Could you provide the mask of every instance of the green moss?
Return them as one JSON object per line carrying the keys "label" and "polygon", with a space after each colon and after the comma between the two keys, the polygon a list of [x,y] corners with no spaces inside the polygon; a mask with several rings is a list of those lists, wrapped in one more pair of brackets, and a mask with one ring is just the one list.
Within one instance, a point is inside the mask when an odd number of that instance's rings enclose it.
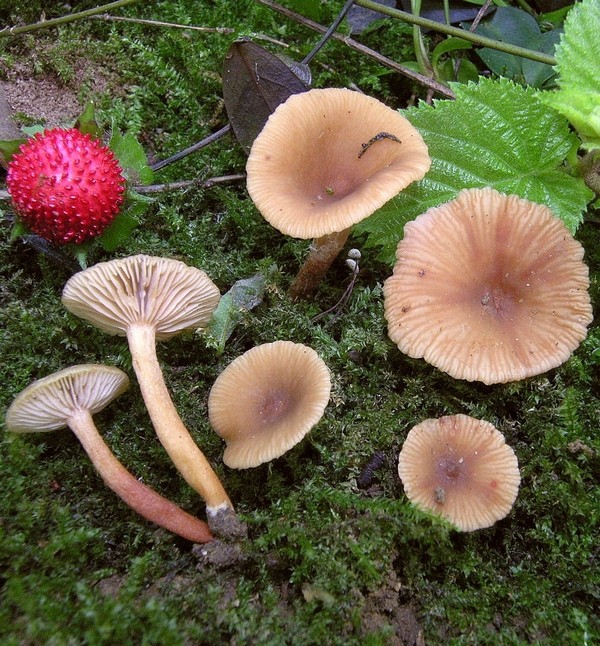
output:
{"label": "green moss", "polygon": [[[198,643],[325,644],[388,644],[407,613],[415,617],[428,643],[458,644],[591,643],[600,639],[597,546],[599,511],[600,329],[596,325],[571,359],[555,371],[517,383],[493,386],[455,381],[424,362],[403,356],[386,336],[381,287],[390,270],[364,249],[360,273],[347,307],[314,323],[313,317],[337,303],[351,277],[342,259],[336,263],[313,302],[291,303],[285,292],[310,243],[283,237],[262,220],[240,183],[208,189],[193,188],[161,194],[117,256],[141,252],[176,257],[206,270],[224,293],[236,280],[261,272],[268,278],[264,303],[246,314],[219,356],[196,334],[188,333],[159,344],[159,357],[176,406],[223,481],[250,529],[241,561],[225,569],[205,563],[188,544],[139,519],[106,488],[69,430],[31,436],[3,435],[0,450],[4,494],[0,499],[0,637],[3,643],[170,644]],[[256,32],[285,40],[296,59],[308,51],[316,36],[252,2],[243,2],[232,17],[228,2],[182,3],[163,2],[134,4],[123,15],[234,28],[235,34],[199,33],[93,20],[38,35],[46,47],[41,72],[56,74],[83,52],[90,67],[101,66],[107,87],[95,97],[103,125],[134,130],[154,159],[163,159],[224,124],[220,71],[225,50],[236,36]],[[214,379],[229,362],[255,344],[286,338],[313,346],[332,369],[332,402],[310,436],[281,458],[250,471],[231,471],[221,463],[223,443],[209,428],[206,400]],[[424,418],[460,412],[489,420],[503,432],[519,458],[523,481],[514,511],[492,528],[464,535],[409,505],[395,471],[397,455],[408,430]],[[4,223],[0,243],[0,352],[4,387],[0,393],[2,412],[30,381],[75,363],[99,362],[117,365],[133,376],[125,339],[106,335],[66,312],[58,300],[69,271],[20,242],[9,242],[9,222]],[[133,473],[192,513],[203,514],[201,501],[178,476],[154,435],[135,380],[129,391],[95,418],[109,445]],[[331,43],[313,68],[316,86],[361,83],[394,105],[404,96],[393,77],[338,43]],[[229,137],[157,173],[157,183],[242,172],[245,159],[236,141]],[[591,271],[593,302],[600,298],[600,232],[592,220],[579,230]],[[393,57],[405,32],[380,24],[364,40]],[[12,40],[0,57],[36,57],[31,39]],[[357,480],[377,450],[386,455],[367,489],[359,489]],[[89,263],[111,257],[96,249]],[[325,22],[337,8],[324,3]]]}

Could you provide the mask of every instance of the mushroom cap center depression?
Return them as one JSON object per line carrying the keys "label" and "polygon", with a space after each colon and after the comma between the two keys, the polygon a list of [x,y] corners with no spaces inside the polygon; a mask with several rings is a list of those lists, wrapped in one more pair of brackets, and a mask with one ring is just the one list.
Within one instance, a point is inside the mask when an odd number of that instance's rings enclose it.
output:
{"label": "mushroom cap center depression", "polygon": [[295,398],[286,390],[279,387],[274,389],[268,389],[260,394],[257,398],[255,407],[257,426],[264,428],[276,425],[291,414],[296,404]]}

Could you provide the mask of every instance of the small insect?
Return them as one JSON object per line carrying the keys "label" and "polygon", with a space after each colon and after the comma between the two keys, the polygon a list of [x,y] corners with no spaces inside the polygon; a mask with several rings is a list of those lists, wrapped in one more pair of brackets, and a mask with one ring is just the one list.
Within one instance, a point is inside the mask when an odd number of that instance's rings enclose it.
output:
{"label": "small insect", "polygon": [[375,471],[383,466],[386,460],[386,454],[382,451],[376,451],[372,457],[362,469],[357,479],[357,486],[362,489],[368,488],[372,483],[375,476]]}
{"label": "small insect", "polygon": [[394,135],[390,133],[384,132],[379,132],[367,142],[361,144],[362,148],[358,155],[359,160],[371,146],[375,143],[384,139],[387,139],[401,144],[401,140]]}

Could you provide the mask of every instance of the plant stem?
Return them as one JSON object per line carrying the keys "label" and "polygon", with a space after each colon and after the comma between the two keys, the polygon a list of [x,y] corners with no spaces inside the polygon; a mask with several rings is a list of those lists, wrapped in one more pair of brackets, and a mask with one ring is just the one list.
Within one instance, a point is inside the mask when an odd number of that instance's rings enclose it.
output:
{"label": "plant stem", "polygon": [[139,0],[119,0],[99,7],[48,20],[43,20],[33,24],[14,27],[6,27],[0,31],[0,37],[22,34],[42,29],[61,25],[96,15],[111,10],[121,8],[134,3]]}
{"label": "plant stem", "polygon": [[115,493],[132,509],[142,517],[186,539],[196,543],[206,543],[214,539],[209,529],[207,523],[191,515],[138,480],[121,464],[106,444],[95,426],[89,410],[81,410],[67,421],[69,426],[79,440],[94,466],[106,485]]}
{"label": "plant stem", "polygon": [[463,39],[482,47],[487,47],[534,61],[551,65],[556,65],[556,59],[552,56],[539,52],[489,38],[431,20],[419,17],[406,12],[385,6],[371,0],[355,0],[355,4],[401,20],[405,22]]}
{"label": "plant stem", "polygon": [[[432,89],[439,94],[449,98],[455,98],[454,93],[448,88],[441,84],[406,67],[401,65],[390,59],[356,41],[351,38],[338,33],[333,33],[332,38],[342,42],[351,49],[368,56],[372,58],[382,65],[399,73],[423,85]],[[314,21],[284,7],[273,0],[255,0],[260,4],[280,13],[288,18],[320,33],[324,33],[326,28]],[[377,10],[378,11],[385,6],[376,4]]]}
{"label": "plant stem", "polygon": [[150,167],[153,172],[161,169],[171,163],[178,161],[188,155],[199,150],[217,140],[230,132],[231,128],[230,124],[227,124],[217,131],[209,135],[202,140],[183,150],[176,153],[170,157],[152,164]]}
{"label": "plant stem", "polygon": [[234,508],[218,477],[202,452],[196,444],[179,416],[168,391],[156,353],[155,327],[150,324],[129,325],[127,332],[127,336],[136,374],[143,397],[158,438],[174,464],[188,484],[200,494],[206,503],[208,513],[215,515],[220,509]]}
{"label": "plant stem", "polygon": [[233,28],[221,27],[210,27],[190,25],[145,19],[133,18],[125,16],[114,16],[107,14],[99,14],[93,16],[94,19],[101,20],[118,22],[119,21],[135,24],[182,29],[183,30],[214,33],[225,34],[231,34],[236,32]]}

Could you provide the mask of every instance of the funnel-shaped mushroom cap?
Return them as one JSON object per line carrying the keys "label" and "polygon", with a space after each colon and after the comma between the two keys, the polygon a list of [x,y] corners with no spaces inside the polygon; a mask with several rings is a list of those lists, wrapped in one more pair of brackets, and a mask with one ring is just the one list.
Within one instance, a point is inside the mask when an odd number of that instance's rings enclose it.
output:
{"label": "funnel-shaped mushroom cap", "polygon": [[210,392],[208,403],[210,422],[214,429],[227,443],[223,458],[226,465],[232,468],[247,468],[257,466],[280,456],[299,442],[321,418],[329,400],[331,384],[329,371],[326,365],[314,350],[304,345],[287,341],[277,341],[254,347],[236,359],[219,375]]}
{"label": "funnel-shaped mushroom cap", "polygon": [[491,423],[460,414],[436,419],[427,419],[411,429],[403,445],[399,458],[398,472],[408,498],[420,507],[441,515],[463,531],[470,531],[491,526],[509,513],[517,496],[520,480],[517,458],[502,434]]}
{"label": "funnel-shaped mushroom cap", "polygon": [[463,190],[455,200],[429,210],[406,225],[404,238],[398,245],[396,267],[384,286],[385,313],[390,338],[409,356],[423,359],[456,378],[481,381],[487,384],[507,382],[542,373],[563,363],[586,336],[588,324],[592,321],[588,269],[583,260],[584,251],[562,222],[546,207],[515,196],[503,195],[490,188]]}
{"label": "funnel-shaped mushroom cap", "polygon": [[246,166],[248,191],[258,209],[270,224],[285,234],[304,239],[319,237],[346,229],[368,216],[412,182],[421,179],[429,169],[431,162],[426,145],[418,132],[405,117],[377,100],[355,91],[337,88],[312,90],[291,96],[275,110],[254,142]]}
{"label": "funnel-shaped mushroom cap", "polygon": [[203,271],[176,260],[140,254],[97,264],[74,275],[66,282],[61,300],[68,310],[111,334],[126,335],[128,326],[139,324],[151,324],[156,326],[156,339],[167,339],[181,331],[202,327],[208,323],[221,297],[218,288]]}
{"label": "funnel-shaped mushroom cap", "polygon": [[33,382],[18,395],[7,410],[5,423],[8,431],[21,433],[51,431],[60,429],[67,426],[68,420],[81,411],[89,410],[92,415],[102,409],[129,387],[129,378],[124,372],[115,367],[92,364],[83,364],[62,370]]}

